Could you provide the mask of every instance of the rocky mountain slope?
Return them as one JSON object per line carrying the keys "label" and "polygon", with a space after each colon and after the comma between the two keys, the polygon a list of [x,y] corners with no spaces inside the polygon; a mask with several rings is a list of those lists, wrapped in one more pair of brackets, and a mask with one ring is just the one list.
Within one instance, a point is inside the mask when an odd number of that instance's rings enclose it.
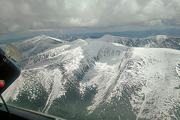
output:
{"label": "rocky mountain slope", "polygon": [[[167,120],[180,120],[180,59],[179,42],[174,39],[169,40],[166,36],[158,36],[155,42],[154,36],[149,44],[149,39],[139,40],[131,40],[128,42],[129,38],[124,38],[118,39],[112,36],[104,36],[103,38],[91,40],[89,39],[85,40],[79,39],[72,42],[64,42],[60,40],[55,40],[46,36],[14,44],[25,56],[22,62],[22,74],[4,94],[5,99],[10,104],[34,110],[72,120],[111,120],[158,120],[162,119]],[[150,47],[157,47],[155,48],[148,48]]]}

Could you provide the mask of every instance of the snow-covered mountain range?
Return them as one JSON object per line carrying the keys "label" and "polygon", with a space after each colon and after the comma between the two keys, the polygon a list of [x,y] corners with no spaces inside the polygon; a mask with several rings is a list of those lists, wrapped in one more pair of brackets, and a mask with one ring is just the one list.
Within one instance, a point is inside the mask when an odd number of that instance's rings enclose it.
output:
{"label": "snow-covered mountain range", "polygon": [[4,96],[6,100],[11,104],[53,115],[72,120],[154,120],[180,120],[180,39],[161,35],[146,38],[136,39],[107,35],[97,39],[87,39],[85,40],[79,39],[72,42],[68,42],[50,37],[46,36],[40,36],[21,42],[12,43],[23,53],[24,57],[22,61],[22,72],[20,77],[5,91]]}

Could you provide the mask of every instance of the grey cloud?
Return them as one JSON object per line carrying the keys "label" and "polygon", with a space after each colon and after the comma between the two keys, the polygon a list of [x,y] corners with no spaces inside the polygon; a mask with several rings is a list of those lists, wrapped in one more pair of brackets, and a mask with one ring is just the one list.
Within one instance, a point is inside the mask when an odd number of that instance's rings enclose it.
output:
{"label": "grey cloud", "polygon": [[73,27],[89,27],[93,28],[113,26],[145,26],[168,25],[180,25],[180,13],[177,11],[180,11],[180,0],[0,0],[0,32],[7,31],[12,31],[34,29],[53,29]]}

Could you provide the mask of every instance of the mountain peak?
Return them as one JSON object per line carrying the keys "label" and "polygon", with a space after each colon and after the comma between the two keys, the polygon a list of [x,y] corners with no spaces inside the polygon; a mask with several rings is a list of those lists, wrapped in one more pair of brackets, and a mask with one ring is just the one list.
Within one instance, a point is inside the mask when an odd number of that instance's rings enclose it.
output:
{"label": "mountain peak", "polygon": [[43,40],[48,40],[46,39],[51,40],[52,40],[60,42],[65,42],[63,40],[49,36],[45,35],[41,35],[34,37],[29,40],[26,41],[34,41],[35,42]]}

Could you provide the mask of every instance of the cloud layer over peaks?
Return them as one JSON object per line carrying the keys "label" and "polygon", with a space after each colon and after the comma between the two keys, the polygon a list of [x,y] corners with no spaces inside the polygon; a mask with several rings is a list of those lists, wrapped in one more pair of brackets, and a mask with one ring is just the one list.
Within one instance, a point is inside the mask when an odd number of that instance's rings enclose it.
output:
{"label": "cloud layer over peaks", "polygon": [[70,28],[87,27],[97,29],[97,28],[117,26],[121,27],[128,26],[153,26],[160,25],[164,26],[169,25],[180,25],[180,0],[0,0],[0,32],[7,31],[12,31],[38,29],[49,29]]}

